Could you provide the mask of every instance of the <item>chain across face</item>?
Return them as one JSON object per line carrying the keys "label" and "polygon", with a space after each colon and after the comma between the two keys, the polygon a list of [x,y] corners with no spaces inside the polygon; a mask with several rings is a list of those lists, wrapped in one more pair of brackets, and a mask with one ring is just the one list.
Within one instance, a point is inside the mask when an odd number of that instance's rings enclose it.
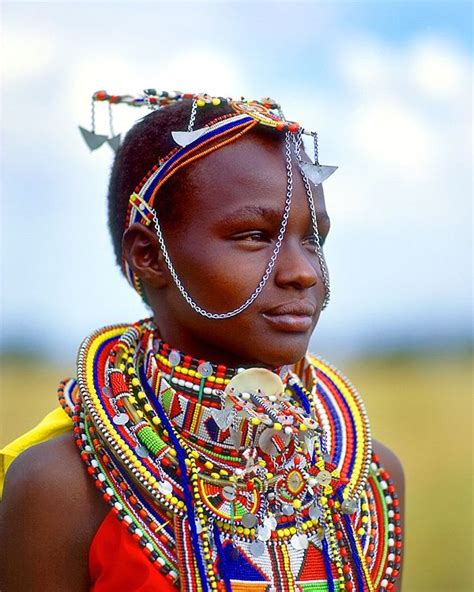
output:
{"label": "chain across face", "polygon": [[[239,307],[224,313],[216,313],[207,311],[192,298],[180,279],[174,267],[164,240],[163,234],[155,209],[153,213],[153,222],[163,256],[169,271],[179,291],[190,307],[203,317],[214,320],[227,319],[236,316],[245,310],[255,301],[262,291],[269,279],[275,266],[285,235],[291,208],[293,193],[293,175],[291,141],[293,136],[294,150],[297,161],[301,161],[300,149],[301,145],[301,133],[295,135],[288,131],[285,135],[285,157],[287,182],[285,203],[277,239],[270,259],[259,283],[252,293]],[[321,309],[326,307],[329,301],[330,295],[329,275],[320,243],[315,207],[310,184],[307,177],[301,168],[300,168],[310,211],[313,230],[316,242],[315,250],[321,267],[325,289],[325,298]]]}

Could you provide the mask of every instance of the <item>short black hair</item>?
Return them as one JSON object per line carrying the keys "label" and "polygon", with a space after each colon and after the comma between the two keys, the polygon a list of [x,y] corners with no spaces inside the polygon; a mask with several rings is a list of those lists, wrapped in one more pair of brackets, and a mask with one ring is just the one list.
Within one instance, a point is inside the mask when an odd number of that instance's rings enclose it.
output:
{"label": "short black hair", "polygon": [[[169,154],[177,146],[171,135],[172,131],[183,131],[187,129],[191,113],[192,99],[185,99],[179,102],[168,105],[150,113],[141,119],[129,130],[116,154],[111,173],[108,191],[108,222],[117,261],[121,266],[122,240],[130,195],[145,176],[159,160]],[[173,215],[175,201],[174,198],[182,187],[183,176],[181,172],[171,177],[160,190],[160,196],[156,204],[157,213],[161,220],[165,221]],[[198,129],[216,118],[235,111],[226,101],[219,105],[208,105],[198,108],[194,128]]]}

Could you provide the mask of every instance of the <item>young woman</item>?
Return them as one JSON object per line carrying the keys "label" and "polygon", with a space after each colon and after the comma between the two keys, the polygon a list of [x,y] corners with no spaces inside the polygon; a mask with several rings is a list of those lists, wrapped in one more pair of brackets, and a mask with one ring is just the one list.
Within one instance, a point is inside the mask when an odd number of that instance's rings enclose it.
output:
{"label": "young woman", "polygon": [[[335,169],[319,165],[315,133],[315,164],[302,150],[302,126],[285,120],[279,106],[269,99],[257,103],[212,97],[148,92],[147,103],[158,108],[134,125],[116,155],[109,188],[109,223],[117,258],[132,286],[140,292],[153,313],[148,320],[101,329],[83,341],[78,357],[77,380],[64,381],[58,390],[61,406],[37,430],[3,450],[5,466],[16,456],[6,475],[0,522],[3,564],[0,583],[3,591],[199,591],[400,591],[403,473],[395,455],[372,437],[363,404],[353,386],[326,362],[307,353],[309,339],[330,296],[329,276],[322,250],[330,226],[321,182]],[[130,99],[100,93],[94,99],[115,102]]]}

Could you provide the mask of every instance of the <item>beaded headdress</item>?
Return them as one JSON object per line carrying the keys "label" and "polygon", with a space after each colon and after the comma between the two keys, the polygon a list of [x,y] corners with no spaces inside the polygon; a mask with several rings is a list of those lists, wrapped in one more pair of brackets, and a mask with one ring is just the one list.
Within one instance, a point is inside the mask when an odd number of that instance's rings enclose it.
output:
{"label": "beaded headdress", "polygon": [[[143,96],[133,97],[129,95],[110,95],[105,91],[98,91],[92,95],[92,131],[79,128],[91,151],[107,142],[115,152],[120,146],[120,135],[114,135],[111,105],[126,104],[132,106],[146,106],[153,111],[184,100],[190,101],[191,106],[189,122],[186,130],[175,130],[170,133],[176,145],[174,149],[159,160],[138,184],[130,197],[124,231],[135,223],[154,226],[165,261],[175,283],[186,302],[199,314],[207,318],[218,320],[235,316],[250,306],[262,291],[272,272],[283,241],[290,212],[293,190],[293,174],[292,153],[296,158],[308,200],[315,240],[315,250],[320,263],[326,293],[323,308],[327,305],[330,295],[329,277],[319,237],[312,186],[317,186],[329,177],[338,167],[319,164],[317,132],[305,130],[299,123],[286,120],[279,104],[270,98],[265,98],[260,101],[214,97],[207,94],[189,94],[178,92],[158,92],[153,89],[147,89]],[[168,252],[154,204],[159,190],[171,176],[185,166],[238,139],[259,125],[269,127],[284,134],[287,182],[285,202],[279,232],[272,255],[259,283],[250,296],[239,307],[224,313],[210,312],[194,301],[177,274]],[[110,138],[95,132],[95,102],[107,102],[109,109]],[[122,269],[130,284],[144,297],[144,292],[140,279],[129,266],[127,260],[122,256]],[[314,146],[314,163],[301,158],[302,135],[312,136]],[[199,109],[209,110],[211,114],[209,122],[203,127],[194,130],[196,115]],[[233,111],[223,116],[212,118],[212,108],[223,104],[228,105]]]}

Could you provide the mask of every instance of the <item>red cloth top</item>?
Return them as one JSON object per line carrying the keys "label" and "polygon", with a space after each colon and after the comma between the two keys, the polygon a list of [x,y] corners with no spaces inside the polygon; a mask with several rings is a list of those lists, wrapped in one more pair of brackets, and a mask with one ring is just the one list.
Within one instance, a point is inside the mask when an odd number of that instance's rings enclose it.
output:
{"label": "red cloth top", "polygon": [[100,525],[92,541],[89,552],[89,571],[91,584],[90,592],[109,592],[113,590],[126,590],[130,592],[176,592],[177,588],[150,562],[135,540],[111,510]]}

